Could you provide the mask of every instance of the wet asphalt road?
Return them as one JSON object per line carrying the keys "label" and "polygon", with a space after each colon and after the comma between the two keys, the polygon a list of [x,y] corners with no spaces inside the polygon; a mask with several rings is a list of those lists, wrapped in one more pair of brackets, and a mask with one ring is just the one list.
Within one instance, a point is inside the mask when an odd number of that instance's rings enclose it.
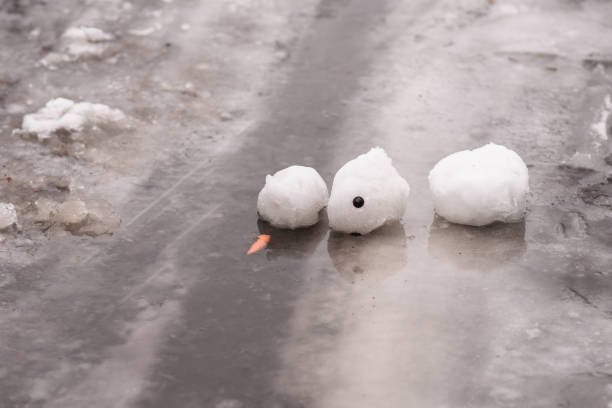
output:
{"label": "wet asphalt road", "polygon": [[[437,156],[464,141],[455,135],[431,138],[426,128],[414,128],[414,140],[368,131],[369,117],[358,118],[350,104],[364,89],[391,40],[379,33],[401,2],[324,0],[317,5],[316,17],[291,47],[288,76],[266,100],[266,117],[241,133],[241,147],[211,158],[205,155],[158,164],[145,186],[134,191],[121,232],[101,242],[95,254],[75,260],[73,253],[57,253],[53,264],[44,266],[43,283],[32,296],[39,298],[2,354],[0,406],[15,407],[336,407],[490,407],[608,406],[612,400],[612,321],[609,208],[584,209],[580,193],[585,188],[606,189],[608,184],[593,184],[598,172],[558,165],[559,151],[567,146],[553,137],[530,142],[531,135],[503,134],[504,141],[521,147],[531,167],[532,189],[531,212],[523,223],[478,229],[450,225],[434,217],[426,198],[426,173]],[[402,225],[391,225],[363,238],[330,233],[325,220],[306,230],[280,231],[256,220],[255,201],[266,174],[294,163],[314,166],[328,183],[348,153],[382,143],[413,186],[412,206]],[[435,4],[423,1],[407,5],[409,18],[402,30],[410,32]],[[260,231],[273,236],[267,251],[248,257],[243,254]],[[568,111],[581,106],[568,121],[578,124],[589,108],[568,101]],[[529,63],[544,65],[550,60],[528,54]],[[552,195],[568,197],[569,204],[547,202]],[[536,93],[532,82],[515,92]],[[482,135],[469,135],[481,143]]]}
{"label": "wet asphalt road", "polygon": [[[254,204],[261,182],[270,171],[290,163],[308,163],[330,178],[334,171],[329,162],[345,106],[376,53],[372,45],[365,44],[368,34],[386,14],[385,2],[329,0],[317,5],[318,18],[295,47],[289,78],[269,101],[271,115],[261,124],[244,130],[245,143],[236,153],[216,158],[210,163],[161,164],[146,184],[167,187],[149,198],[151,203],[127,222],[127,228],[109,248],[82,263],[59,262],[53,268],[61,269],[64,282],[49,289],[40,311],[42,320],[58,319],[57,330],[46,339],[42,352],[65,360],[66,365],[111,359],[100,372],[65,380],[66,395],[42,404],[46,406],[123,406],[129,404],[154,407],[245,406],[303,406],[304,402],[281,394],[275,383],[280,364],[278,353],[281,342],[287,337],[294,300],[305,279],[303,262],[328,232],[324,222],[309,230],[292,232],[274,231],[268,256],[245,257],[243,252],[259,231]],[[126,334],[137,338],[122,346],[118,331],[138,321],[147,325],[140,317],[143,297],[147,298],[145,310],[154,309],[151,334]],[[24,384],[13,377],[2,393],[6,406],[27,404],[26,400],[13,400]],[[77,289],[65,284],[74,278],[86,283]],[[67,353],[61,350],[64,343],[79,344]],[[147,377],[126,379],[122,373],[114,380],[115,371],[126,371],[128,376]],[[129,390],[133,384],[142,390]]]}

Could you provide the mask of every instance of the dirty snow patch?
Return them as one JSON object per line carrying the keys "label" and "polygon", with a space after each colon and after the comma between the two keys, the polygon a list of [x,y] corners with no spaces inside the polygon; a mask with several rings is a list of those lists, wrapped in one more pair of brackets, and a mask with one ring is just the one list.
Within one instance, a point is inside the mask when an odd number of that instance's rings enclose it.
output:
{"label": "dirty snow patch", "polygon": [[0,203],[0,230],[6,229],[17,223],[17,213],[14,205],[10,203]]}
{"label": "dirty snow patch", "polygon": [[96,236],[104,234],[112,234],[117,230],[120,224],[120,217],[115,214],[110,203],[103,199],[82,199],[75,198],[59,203],[46,199],[40,199],[36,201],[37,213],[35,217],[36,221],[41,222],[51,222],[62,227],[76,235],[85,235]]}
{"label": "dirty snow patch", "polygon": [[53,70],[58,63],[67,62],[71,62],[91,58],[100,58],[104,56],[108,50],[110,42],[114,40],[114,36],[98,28],[92,27],[78,26],[80,27],[71,27],[64,32],[60,39],[60,52],[51,53],[41,60],[41,64],[46,67]]}
{"label": "dirty snow patch", "polygon": [[69,99],[63,98],[57,98],[50,101],[41,109],[38,112],[30,114],[24,116],[21,129],[17,133],[34,134],[41,141],[48,139],[55,133],[61,130],[67,131],[71,135],[82,131],[87,127],[94,127],[117,123],[124,120],[125,116],[120,110],[114,109],[102,104],[97,104],[86,102],[75,102]]}
{"label": "dirty snow patch", "polygon": [[573,168],[586,169],[594,169],[595,167],[594,161],[590,153],[576,152],[567,160],[563,162],[563,164]]}

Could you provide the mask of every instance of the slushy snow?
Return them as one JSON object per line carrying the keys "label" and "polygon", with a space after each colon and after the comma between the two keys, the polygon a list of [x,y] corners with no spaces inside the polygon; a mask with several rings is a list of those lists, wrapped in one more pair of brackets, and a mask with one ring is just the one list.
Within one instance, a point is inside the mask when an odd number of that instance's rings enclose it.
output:
{"label": "slushy snow", "polygon": [[603,106],[600,113],[600,117],[599,121],[593,124],[590,128],[603,140],[607,140],[609,133],[612,133],[612,122],[610,118],[610,115],[612,111],[612,101],[610,95],[605,95]]}
{"label": "slushy snow", "polygon": [[114,36],[99,29],[94,27],[79,26],[68,28],[62,35],[60,40],[61,44],[60,48],[61,52],[53,52],[44,57],[41,61],[42,65],[53,70],[57,68],[56,65],[63,62],[67,62],[76,61],[89,58],[99,58],[103,57],[107,50],[111,41],[114,40]]}
{"label": "slushy snow", "polygon": [[266,177],[266,182],[258,197],[257,208],[260,218],[279,228],[287,228],[292,229],[314,225],[319,221],[319,211],[327,205],[328,197],[328,190],[324,181],[314,168],[301,166],[291,166]]}
{"label": "slushy snow", "polygon": [[56,132],[62,130],[72,133],[81,131],[87,127],[100,126],[106,124],[116,123],[125,119],[125,115],[120,110],[114,109],[102,104],[97,104],[86,102],[75,102],[69,99],[63,98],[57,98],[51,100],[42,108],[36,113],[28,114],[24,116],[20,133],[35,134],[41,141],[49,138]]}
{"label": "slushy snow", "polygon": [[508,222],[519,222],[524,216],[526,205],[526,198],[529,191],[528,170],[524,162],[517,153],[501,145],[490,143],[477,149],[456,152],[440,160],[429,173],[429,184],[433,199],[435,211],[450,222],[475,226],[483,226],[497,221]]}
{"label": "slushy snow", "polygon": [[95,27],[71,27],[61,36],[65,43],[65,52],[70,56],[75,59],[83,57],[98,57],[103,54],[107,47],[105,43],[113,40],[113,36]]}
{"label": "slushy snow", "polygon": [[0,202],[0,230],[6,229],[17,223],[17,213],[14,205],[10,203],[4,203]]}
{"label": "slushy snow", "polygon": [[334,178],[328,208],[329,223],[332,229],[340,232],[366,234],[387,223],[399,220],[404,214],[410,189],[408,183],[401,177],[393,166],[390,158],[382,148],[376,147],[352,160],[339,169]]}

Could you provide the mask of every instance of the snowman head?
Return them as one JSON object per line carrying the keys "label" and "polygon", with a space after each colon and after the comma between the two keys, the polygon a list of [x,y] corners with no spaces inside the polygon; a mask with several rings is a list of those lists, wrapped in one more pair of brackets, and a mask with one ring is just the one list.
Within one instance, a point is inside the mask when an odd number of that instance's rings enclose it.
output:
{"label": "snowman head", "polygon": [[399,220],[405,211],[409,190],[409,185],[397,172],[393,166],[391,160],[382,148],[377,147],[346,163],[335,175],[328,205],[328,212],[330,227],[336,231],[350,233],[365,234],[393,220]]}
{"label": "snowman head", "polygon": [[327,204],[328,192],[325,182],[316,170],[310,167],[300,166],[291,166],[266,177],[266,183],[258,195],[257,207],[260,218],[268,222],[275,227],[293,229],[310,226],[318,223],[320,210]]}

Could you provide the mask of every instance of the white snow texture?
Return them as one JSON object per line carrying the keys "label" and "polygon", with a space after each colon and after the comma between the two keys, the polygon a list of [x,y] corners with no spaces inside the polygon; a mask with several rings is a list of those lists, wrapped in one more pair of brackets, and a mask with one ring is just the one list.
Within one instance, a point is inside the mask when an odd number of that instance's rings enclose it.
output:
{"label": "white snow texture", "polygon": [[528,170],[524,162],[517,153],[501,145],[491,143],[476,149],[456,152],[440,160],[429,173],[429,184],[437,214],[454,223],[476,226],[484,226],[496,221],[509,222],[517,222],[523,218],[526,207],[526,198],[529,191]]}
{"label": "white snow texture", "polygon": [[0,202],[0,230],[3,230],[17,223],[17,213],[14,205],[10,203],[6,203]]}
{"label": "white snow texture", "polygon": [[61,36],[65,42],[65,51],[71,58],[76,59],[83,57],[101,56],[105,51],[107,46],[103,43],[113,40],[113,36],[95,27],[71,27]]}
{"label": "white snow texture", "polygon": [[404,214],[410,189],[408,183],[401,177],[393,166],[390,158],[382,148],[376,147],[352,160],[339,169],[334,178],[328,208],[329,223],[332,229],[340,232],[366,234],[389,222],[399,220]]}
{"label": "white snow texture", "polygon": [[44,140],[50,138],[53,133],[62,129],[71,132],[77,132],[82,131],[85,126],[97,126],[109,123],[114,123],[125,119],[125,115],[121,111],[114,109],[102,104],[95,104],[87,102],[75,102],[69,99],[63,98],[57,98],[51,100],[42,108],[38,112],[30,114],[24,116],[22,124],[22,132],[36,134],[39,140]]}
{"label": "white snow texture", "polygon": [[258,197],[257,208],[260,217],[274,226],[280,228],[294,229],[314,225],[319,221],[319,212],[327,205],[328,197],[328,190],[324,181],[317,171],[311,167],[297,166],[291,166],[266,177],[266,182]]}

